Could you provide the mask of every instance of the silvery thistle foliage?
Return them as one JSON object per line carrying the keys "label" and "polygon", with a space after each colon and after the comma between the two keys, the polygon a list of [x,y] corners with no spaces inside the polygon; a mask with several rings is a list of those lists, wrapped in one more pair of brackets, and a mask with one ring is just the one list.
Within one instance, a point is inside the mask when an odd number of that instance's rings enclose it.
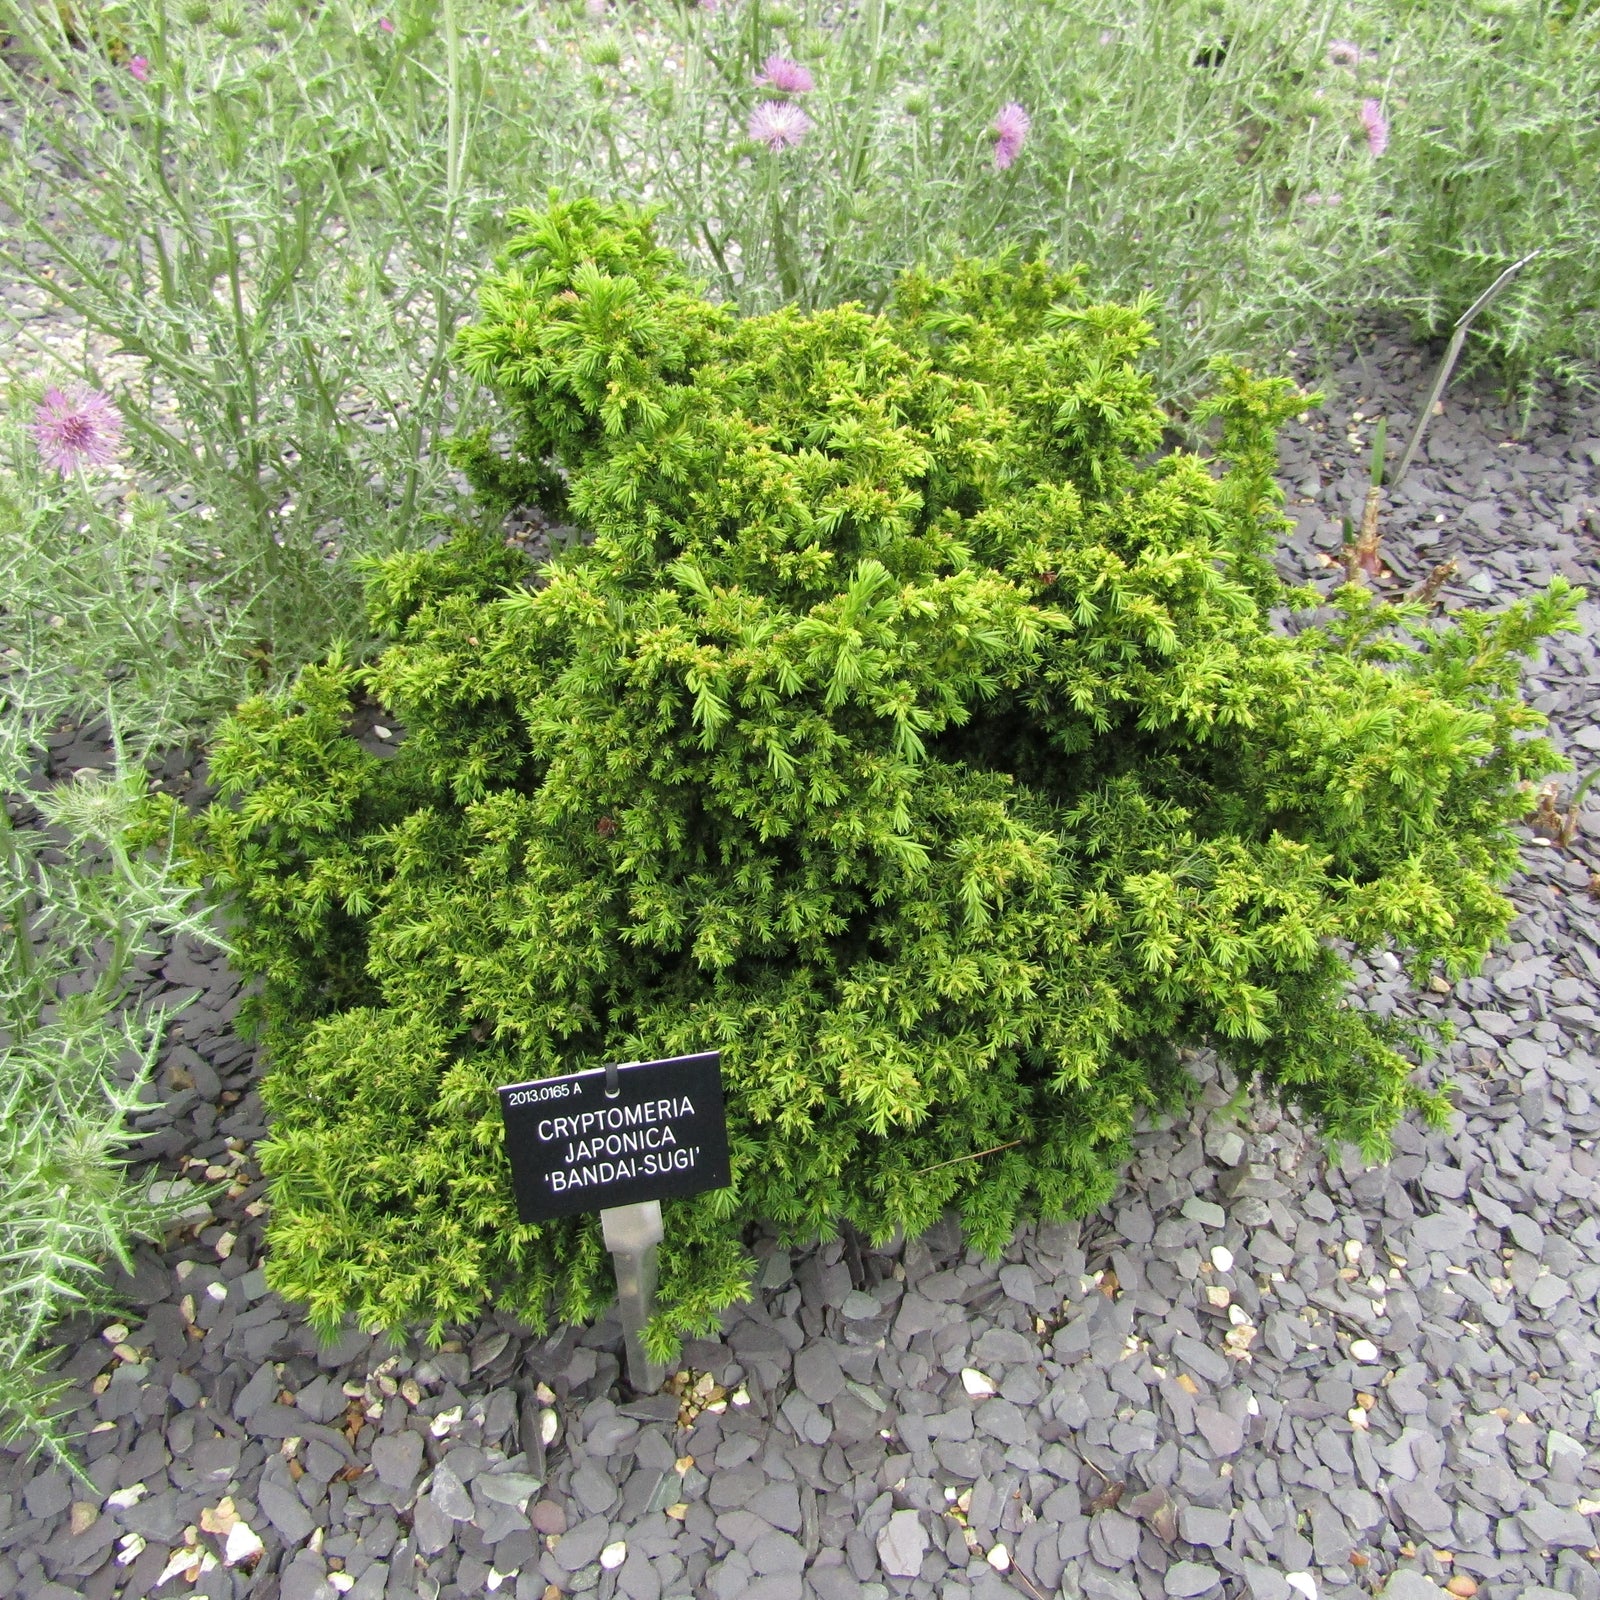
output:
{"label": "silvery thistle foliage", "polygon": [[[120,758],[115,773],[83,773],[34,799],[55,836],[13,820],[9,806],[0,812],[0,1439],[24,1436],[74,1466],[67,1437],[54,1413],[50,1332],[61,1316],[110,1303],[103,1270],[113,1260],[131,1268],[131,1241],[160,1234],[197,1195],[153,1197],[129,1182],[124,1166],[128,1115],[141,1108],[141,1091],[153,1070],[165,1016],[129,1001],[133,959],[158,949],[154,935],[182,933],[215,943],[192,887],[179,881],[163,853],[130,850],[122,840],[146,792],[139,765]],[[0,782],[9,794],[25,788],[32,731],[12,698],[0,712]]]}
{"label": "silvery thistle foliage", "polygon": [[[127,1257],[132,1238],[158,1233],[181,1206],[154,1202],[126,1174],[127,1114],[140,1107],[164,1018],[131,1000],[132,961],[165,932],[213,941],[193,890],[170,870],[169,838],[158,829],[142,852],[123,842],[145,794],[147,777],[137,757],[178,741],[243,691],[248,681],[241,637],[249,612],[219,615],[218,583],[226,577],[203,544],[182,537],[162,507],[142,497],[103,504],[91,479],[95,443],[110,443],[102,411],[88,412],[96,437],[39,435],[42,409],[54,424],[61,412],[47,396],[26,427],[16,415],[0,420],[0,618],[0,893],[0,1438],[23,1433],[73,1464],[66,1437],[52,1414],[51,1329],[62,1316],[107,1301],[104,1267]],[[84,773],[29,795],[42,738],[62,722],[108,719],[117,736],[115,771]],[[75,453],[63,474],[58,452],[70,445]]]}
{"label": "silvery thistle foliage", "polygon": [[[1397,949],[1415,976],[1470,970],[1503,928],[1525,782],[1557,762],[1517,691],[1519,660],[1574,617],[1572,591],[1444,623],[1346,586],[1326,622],[1285,638],[1267,613],[1318,598],[1280,588],[1267,557],[1285,521],[1273,477],[1275,428],[1313,398],[1224,362],[1204,414],[1218,424],[1217,460],[1156,452],[1165,422],[1142,362],[1153,340],[1141,310],[1094,302],[1075,277],[1017,257],[902,278],[890,307],[741,317],[706,300],[638,215],[580,199],[525,213],[459,357],[503,402],[509,453],[482,432],[458,448],[490,514],[485,528],[373,569],[368,615],[390,645],[369,669],[336,655],[283,695],[250,700],[219,733],[212,770],[224,795],[193,830],[194,866],[238,912],[244,967],[263,976],[273,1183],[269,1279],[327,1326],[348,1310],[372,1327],[425,1319],[436,1333],[495,1299],[531,1319],[589,1316],[610,1294],[595,1218],[522,1226],[513,1208],[494,1086],[610,1062],[720,1048],[729,1096],[734,1186],[669,1206],[658,1349],[746,1291],[742,1228],[760,1218],[799,1238],[847,1220],[874,1237],[925,1228],[952,1204],[980,1247],[1001,1250],[1020,1216],[1084,1212],[1109,1196],[1137,1114],[1182,1098],[1175,1045],[1214,1043],[1235,1066],[1374,1158],[1404,1111],[1444,1112],[1414,1072],[1430,1041],[1343,1005],[1346,947]],[[586,536],[539,568],[493,531],[499,512],[533,504]],[[393,759],[371,757],[345,732],[353,698],[366,693],[408,730]]]}

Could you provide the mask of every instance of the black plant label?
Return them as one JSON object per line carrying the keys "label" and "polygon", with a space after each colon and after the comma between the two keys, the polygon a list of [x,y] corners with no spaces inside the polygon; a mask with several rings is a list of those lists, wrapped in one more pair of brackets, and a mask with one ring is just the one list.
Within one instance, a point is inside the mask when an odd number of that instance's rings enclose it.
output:
{"label": "black plant label", "polygon": [[528,1223],[652,1200],[683,1197],[726,1186],[731,1182],[719,1051],[627,1064],[498,1088],[519,1216]]}

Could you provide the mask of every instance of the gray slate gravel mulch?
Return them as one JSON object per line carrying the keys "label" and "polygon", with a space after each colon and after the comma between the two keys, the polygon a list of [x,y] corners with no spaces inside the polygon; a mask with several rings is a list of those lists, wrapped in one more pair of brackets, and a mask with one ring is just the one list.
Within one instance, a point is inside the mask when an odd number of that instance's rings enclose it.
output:
{"label": "gray slate gravel mulch", "polygon": [[[1416,1005],[1454,1020],[1460,1040],[1433,1071],[1455,1077],[1458,1114],[1444,1133],[1402,1126],[1393,1163],[1370,1171],[1266,1105],[1234,1106],[1226,1075],[1204,1055],[1188,1063],[1203,1087],[1193,1118],[1141,1132],[1119,1197],[1082,1224],[1024,1229],[997,1263],[973,1256],[952,1226],[853,1264],[838,1244],[792,1255],[762,1243],[758,1294],[681,1363],[728,1392],[684,1429],[674,1397],[626,1398],[614,1320],[540,1340],[493,1314],[436,1351],[347,1333],[330,1349],[264,1283],[254,1141],[264,1132],[253,1051],[232,1035],[239,981],[202,952],[180,948],[149,968],[151,992],[195,997],[168,1040],[161,1093],[136,1126],[153,1176],[235,1179],[210,1216],[137,1262],[121,1338],[74,1324],[64,1361],[93,1490],[17,1451],[0,1455],[0,1599],[197,1593],[290,1600],[497,1594],[846,1600],[1067,1595],[1079,1600],[1438,1599],[1445,1581],[1493,1600],[1600,1600],[1600,1342],[1594,1330],[1600,1275],[1600,905],[1587,891],[1600,857],[1600,793],[1570,852],[1529,839],[1511,942],[1478,976],[1413,1001],[1388,963],[1361,964],[1355,1002],[1382,1014]],[[1600,405],[1548,399],[1521,444],[1491,398],[1458,386],[1386,522],[1385,556],[1406,583],[1449,554],[1462,564],[1447,601],[1500,604],[1559,574],[1600,581]],[[1416,352],[1382,342],[1340,371],[1341,399],[1287,437],[1281,474],[1298,521],[1283,573],[1326,584],[1342,515],[1360,518],[1369,416],[1385,410],[1399,440],[1430,374]],[[1600,755],[1593,601],[1583,634],[1558,641],[1538,668],[1535,693],[1582,770]],[[227,1563],[224,1501],[265,1547],[252,1569]],[[54,773],[104,760],[92,729],[51,751]],[[158,1582],[189,1541],[197,1552],[183,1571]]]}

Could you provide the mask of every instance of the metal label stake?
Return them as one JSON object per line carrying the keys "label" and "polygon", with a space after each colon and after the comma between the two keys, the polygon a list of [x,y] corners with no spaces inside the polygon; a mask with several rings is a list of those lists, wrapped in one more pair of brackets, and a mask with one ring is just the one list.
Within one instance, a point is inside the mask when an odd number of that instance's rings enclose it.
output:
{"label": "metal label stake", "polygon": [[629,1380],[637,1393],[654,1394],[664,1381],[664,1366],[649,1359],[643,1345],[643,1330],[654,1309],[658,1275],[658,1247],[665,1235],[660,1201],[650,1201],[601,1210],[604,1243],[613,1256]]}
{"label": "metal label stake", "polygon": [[613,1256],[629,1381],[640,1395],[658,1392],[666,1369],[646,1357],[642,1334],[655,1309],[659,1267],[658,1248],[664,1236],[661,1200],[683,1198],[730,1186],[731,1176],[719,1051],[644,1062],[622,1062],[567,1075],[502,1086],[498,1090],[506,1132],[506,1148],[520,1221],[533,1224],[599,1211],[605,1246]]}

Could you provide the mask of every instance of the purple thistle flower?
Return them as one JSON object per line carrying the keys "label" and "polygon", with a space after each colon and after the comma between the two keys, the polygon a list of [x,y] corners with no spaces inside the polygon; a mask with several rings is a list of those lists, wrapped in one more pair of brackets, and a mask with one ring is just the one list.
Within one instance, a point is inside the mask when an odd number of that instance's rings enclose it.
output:
{"label": "purple thistle flower", "polygon": [[766,59],[763,72],[755,77],[755,82],[782,93],[803,94],[811,92],[815,88],[813,76],[808,69],[790,59],[774,54]]}
{"label": "purple thistle flower", "polygon": [[1013,164],[1031,129],[1031,119],[1026,109],[1016,102],[1007,102],[996,116],[991,132],[995,140],[993,159],[996,170],[1005,170]]}
{"label": "purple thistle flower", "polygon": [[120,444],[124,419],[106,394],[77,384],[69,392],[53,387],[47,389],[35,412],[35,419],[30,431],[45,464],[64,477],[80,466],[103,467],[112,461]]}
{"label": "purple thistle flower", "polygon": [[381,17],[378,21],[377,25],[380,31],[386,34],[391,34],[395,31],[393,22],[387,17]]}
{"label": "purple thistle flower", "polygon": [[757,105],[750,115],[747,126],[748,136],[753,140],[765,144],[770,151],[777,153],[800,144],[813,126],[810,118],[797,106],[788,102],[768,100]]}
{"label": "purple thistle flower", "polygon": [[127,69],[130,75],[141,84],[147,83],[150,75],[150,66],[147,58],[142,55],[135,55],[128,60]]}
{"label": "purple thistle flower", "polygon": [[1365,130],[1370,153],[1374,158],[1381,157],[1389,145],[1389,123],[1378,100],[1370,98],[1363,101],[1361,112],[1361,120]]}
{"label": "purple thistle flower", "polygon": [[719,8],[719,0],[698,0],[700,8],[711,14],[715,14]]}
{"label": "purple thistle flower", "polygon": [[1327,48],[1327,59],[1332,65],[1351,66],[1359,65],[1363,58],[1363,52],[1357,43],[1346,40],[1329,41]]}

